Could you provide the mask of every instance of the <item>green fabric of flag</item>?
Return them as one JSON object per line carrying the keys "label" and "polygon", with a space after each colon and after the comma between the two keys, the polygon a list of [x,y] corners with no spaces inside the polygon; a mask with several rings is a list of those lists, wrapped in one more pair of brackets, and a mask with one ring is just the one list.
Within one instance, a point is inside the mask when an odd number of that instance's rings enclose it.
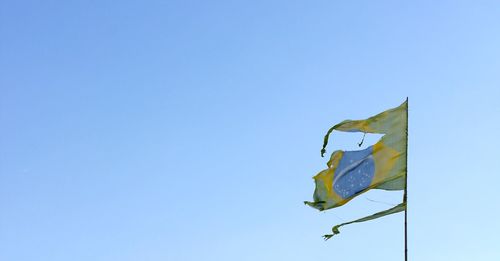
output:
{"label": "green fabric of flag", "polygon": [[404,190],[406,179],[407,115],[407,101],[397,107],[390,109],[364,120],[347,120],[333,126],[325,136],[322,154],[324,153],[330,135],[334,130],[351,132],[379,133],[384,134],[377,143],[363,150],[353,151],[346,151],[338,150],[333,152],[327,164],[327,168],[318,173],[314,178],[316,186],[313,196],[314,201],[304,203],[321,211],[342,206],[357,196],[371,189],[394,190]]}
{"label": "green fabric of flag", "polygon": [[[385,111],[363,120],[346,120],[339,123],[330,128],[325,136],[321,156],[323,156],[326,151],[330,136],[334,130],[346,132],[358,132],[384,134],[378,142],[366,149],[354,151],[335,150],[327,163],[327,168],[318,173],[314,178],[315,184],[315,190],[313,196],[314,202],[304,201],[305,204],[322,211],[342,206],[357,196],[371,189],[394,190],[406,190],[407,156],[408,101],[406,101],[399,106]],[[357,222],[362,222],[402,211],[406,208],[406,200],[394,208],[357,220],[338,225],[333,228],[333,234],[325,236],[326,240],[338,232],[338,227]]]}
{"label": "green fabric of flag", "polygon": [[405,210],[406,210],[406,202],[404,202],[392,208],[374,214],[369,216],[352,221],[343,223],[335,226],[332,229],[333,234],[328,234],[323,236],[326,241],[335,235],[340,233],[339,228],[346,225],[354,223],[358,223],[367,221],[379,218],[384,216],[393,214],[401,212]]}

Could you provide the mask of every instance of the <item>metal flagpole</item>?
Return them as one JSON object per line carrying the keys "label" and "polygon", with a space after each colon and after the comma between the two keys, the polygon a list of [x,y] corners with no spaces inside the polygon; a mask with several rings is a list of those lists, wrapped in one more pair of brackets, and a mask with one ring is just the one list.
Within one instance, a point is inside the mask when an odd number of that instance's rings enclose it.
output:
{"label": "metal flagpole", "polygon": [[[404,224],[405,232],[404,230],[405,236],[405,261],[408,261],[408,256],[407,239],[407,207],[408,209],[407,202],[406,204],[404,216],[405,219]],[[406,194],[406,190],[405,188],[404,200],[406,203],[406,198],[407,200]]]}
{"label": "metal flagpole", "polygon": [[408,207],[407,198],[407,191],[408,171],[408,98],[407,96],[406,103],[407,101],[406,120],[407,120],[406,125],[406,166],[405,185],[403,201],[406,203],[404,215],[404,226],[405,246],[405,261],[408,261],[408,255],[407,234],[407,211]]}

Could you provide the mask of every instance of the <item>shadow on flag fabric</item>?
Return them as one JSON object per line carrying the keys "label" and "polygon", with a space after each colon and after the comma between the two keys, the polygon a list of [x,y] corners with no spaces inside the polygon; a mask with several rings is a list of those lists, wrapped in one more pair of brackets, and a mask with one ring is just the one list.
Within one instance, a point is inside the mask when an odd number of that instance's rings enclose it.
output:
{"label": "shadow on flag fabric", "polygon": [[[339,131],[384,134],[377,143],[363,150],[353,151],[344,151],[340,150],[334,151],[331,155],[326,168],[313,177],[316,185],[313,197],[314,201],[304,203],[321,211],[341,206],[357,196],[371,189],[396,190],[404,190],[406,186],[407,158],[407,100],[399,106],[364,120],[346,120],[330,128],[325,137],[323,147],[321,151],[321,156],[325,154],[330,134],[335,130]],[[326,235],[325,240],[338,233],[338,227],[355,222],[362,222],[402,211],[406,208],[406,201],[394,208],[380,212],[368,217],[334,227],[332,235]]]}

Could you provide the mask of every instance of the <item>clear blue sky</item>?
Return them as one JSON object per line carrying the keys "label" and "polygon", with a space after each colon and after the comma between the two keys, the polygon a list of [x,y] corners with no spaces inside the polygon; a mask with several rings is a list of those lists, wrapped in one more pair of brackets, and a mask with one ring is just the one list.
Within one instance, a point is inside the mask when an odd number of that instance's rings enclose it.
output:
{"label": "clear blue sky", "polygon": [[[369,192],[343,207],[322,213],[303,205],[302,201],[311,200],[314,187],[311,177],[324,167],[327,159],[319,157],[323,135],[331,125],[345,119],[364,118],[399,104],[408,96],[410,109],[409,165],[409,230],[410,260],[500,260],[498,241],[500,226],[498,149],[500,145],[500,3],[496,1],[428,1],[257,1],[1,1],[0,12],[0,261],[194,260],[403,260],[403,214],[345,227],[340,235],[324,243],[321,238],[333,225],[389,207],[369,199],[397,204],[401,199],[401,192]],[[329,149],[355,149],[362,135],[334,133]],[[367,137],[366,145],[375,142],[377,137]]]}

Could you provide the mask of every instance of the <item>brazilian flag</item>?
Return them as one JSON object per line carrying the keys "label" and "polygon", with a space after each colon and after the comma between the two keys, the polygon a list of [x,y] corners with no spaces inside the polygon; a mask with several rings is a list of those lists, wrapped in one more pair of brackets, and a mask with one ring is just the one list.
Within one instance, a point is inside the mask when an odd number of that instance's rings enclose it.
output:
{"label": "brazilian flag", "polygon": [[[326,168],[313,177],[316,185],[313,196],[314,202],[305,201],[305,204],[322,211],[344,205],[355,197],[371,189],[394,190],[406,190],[407,160],[407,148],[408,102],[406,101],[398,107],[386,111],[364,120],[346,120],[330,128],[325,137],[321,155],[324,156],[330,135],[334,130],[348,132],[356,132],[384,134],[377,143],[363,150],[353,151],[344,151],[340,150],[334,151],[331,155]],[[391,209],[357,220],[334,226],[332,235],[326,235],[325,240],[338,233],[338,227],[352,223],[371,220],[383,216],[403,211],[407,208],[405,200],[401,204]]]}

